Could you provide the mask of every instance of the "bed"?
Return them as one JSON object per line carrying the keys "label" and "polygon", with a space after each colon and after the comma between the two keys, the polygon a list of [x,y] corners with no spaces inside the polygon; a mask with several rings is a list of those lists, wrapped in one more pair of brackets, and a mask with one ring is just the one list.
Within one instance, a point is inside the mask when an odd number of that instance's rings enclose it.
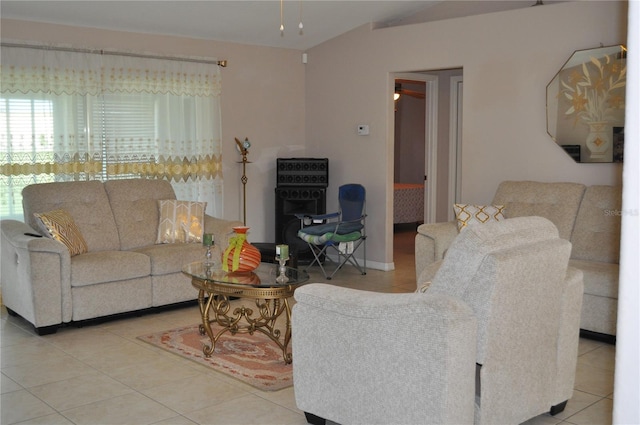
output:
{"label": "bed", "polygon": [[424,184],[402,183],[394,183],[394,224],[410,223],[423,222],[424,218]]}

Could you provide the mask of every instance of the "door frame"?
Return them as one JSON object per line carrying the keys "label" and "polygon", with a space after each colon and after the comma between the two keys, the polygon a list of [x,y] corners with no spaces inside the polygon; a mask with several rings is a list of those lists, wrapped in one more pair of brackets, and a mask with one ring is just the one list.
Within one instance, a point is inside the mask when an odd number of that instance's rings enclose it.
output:
{"label": "door frame", "polygon": [[[438,84],[439,76],[431,74],[412,72],[406,72],[404,73],[393,73],[392,84],[393,82],[392,93],[395,91],[395,79],[401,79],[425,82],[425,169],[424,196],[424,223],[430,223],[435,222],[437,208],[437,157],[438,135],[437,123],[438,121]],[[395,136],[393,139],[395,145]]]}
{"label": "door frame", "polygon": [[[462,179],[461,172],[462,168],[461,164],[462,158],[462,125],[463,75],[450,77],[450,117],[449,121],[450,125],[449,132],[449,184],[448,193],[449,205],[460,202],[461,198],[461,183]],[[448,219],[453,221],[454,217],[453,209],[449,209]]]}

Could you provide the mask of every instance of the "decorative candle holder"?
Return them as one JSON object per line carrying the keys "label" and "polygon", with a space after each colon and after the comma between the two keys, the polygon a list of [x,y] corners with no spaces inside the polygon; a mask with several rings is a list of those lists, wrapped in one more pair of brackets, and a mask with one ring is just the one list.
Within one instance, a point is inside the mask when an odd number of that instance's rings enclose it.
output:
{"label": "decorative candle holder", "polygon": [[275,257],[279,264],[279,275],[276,279],[276,282],[281,283],[285,283],[289,281],[289,279],[286,275],[286,263],[289,259],[289,256],[285,257],[280,257],[282,256],[278,255]]}
{"label": "decorative candle holder", "polygon": [[289,280],[286,274],[286,263],[289,259],[289,246],[285,244],[281,244],[276,246],[276,253],[275,257],[279,264],[279,271],[280,273],[276,280],[279,283],[285,283]]}
{"label": "decorative candle holder", "polygon": [[205,255],[205,262],[204,260],[205,265],[212,265],[213,261],[211,247],[214,245],[213,234],[209,233],[205,233],[204,235],[203,233],[203,244],[206,248]]}

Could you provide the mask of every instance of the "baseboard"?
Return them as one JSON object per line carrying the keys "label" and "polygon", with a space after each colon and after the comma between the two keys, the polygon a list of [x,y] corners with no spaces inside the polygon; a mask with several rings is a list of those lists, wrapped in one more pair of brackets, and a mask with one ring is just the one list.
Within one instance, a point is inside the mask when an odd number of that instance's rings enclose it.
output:
{"label": "baseboard", "polygon": [[394,262],[389,263],[375,262],[371,261],[367,261],[367,268],[384,271],[391,271],[395,270],[395,266]]}
{"label": "baseboard", "polygon": [[[366,268],[369,269],[385,271],[391,271],[395,270],[395,266],[393,262],[389,263],[385,263],[367,260],[366,264]],[[331,255],[327,255],[332,261],[337,262],[337,255],[329,254]],[[365,265],[364,264],[364,260],[356,256],[355,257],[361,266]]]}

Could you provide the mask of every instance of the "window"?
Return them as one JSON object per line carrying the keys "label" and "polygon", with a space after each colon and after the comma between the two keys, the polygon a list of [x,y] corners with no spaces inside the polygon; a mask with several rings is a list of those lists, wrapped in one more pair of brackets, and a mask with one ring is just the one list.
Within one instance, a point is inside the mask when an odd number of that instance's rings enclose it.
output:
{"label": "window", "polygon": [[19,176],[6,175],[15,173],[7,169],[13,164],[24,164],[53,161],[54,149],[52,137],[53,133],[53,102],[49,100],[22,98],[0,98],[0,147],[2,154],[0,165],[3,171],[0,175],[0,216],[4,218],[22,219],[22,199],[21,192],[23,187],[30,184],[54,181],[55,176],[50,174],[39,176],[32,174],[26,174]]}
{"label": "window", "polygon": [[2,88],[0,111],[0,216],[23,220],[21,191],[24,186],[35,183],[76,180],[103,180],[129,178],[159,178],[171,181],[179,199],[207,202],[207,214],[222,216],[222,188],[220,130],[220,75],[218,67],[210,64],[142,58],[137,57],[9,47],[3,47],[1,65]]}

